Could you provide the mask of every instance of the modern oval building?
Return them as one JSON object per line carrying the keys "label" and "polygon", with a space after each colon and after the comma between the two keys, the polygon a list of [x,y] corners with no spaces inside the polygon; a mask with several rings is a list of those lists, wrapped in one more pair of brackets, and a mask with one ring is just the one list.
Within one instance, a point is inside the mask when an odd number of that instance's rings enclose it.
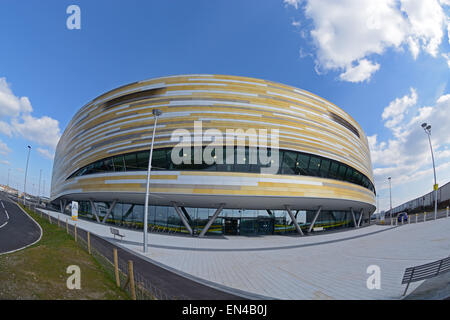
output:
{"label": "modern oval building", "polygon": [[304,233],[350,227],[358,227],[370,221],[369,217],[375,211],[375,192],[369,148],[366,136],[356,121],[337,106],[311,93],[286,85],[253,78],[217,75],[179,75],[140,81],[115,89],[96,98],[78,111],[65,130],[57,146],[52,177],[51,200],[63,208],[71,201],[79,202],[79,215],[102,222],[142,229],[146,187],[148,162],[155,121],[154,110],[161,110],[155,129],[151,169],[148,224],[150,230],[196,234],[255,235],[265,234]]}

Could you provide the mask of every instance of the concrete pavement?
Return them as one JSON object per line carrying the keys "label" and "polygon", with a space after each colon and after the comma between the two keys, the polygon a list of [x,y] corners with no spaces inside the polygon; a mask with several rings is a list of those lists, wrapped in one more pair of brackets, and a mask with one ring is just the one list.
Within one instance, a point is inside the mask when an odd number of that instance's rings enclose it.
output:
{"label": "concrete pavement", "polygon": [[[77,222],[80,227],[95,233],[164,267],[220,288],[231,288],[257,295],[281,299],[401,299],[404,288],[401,281],[405,268],[430,262],[446,257],[450,252],[450,219],[445,219],[395,227],[375,225],[363,228],[329,234],[302,237],[292,236],[234,237],[202,238],[149,233],[149,252],[144,254],[142,248],[142,232],[125,229],[119,231],[126,235],[123,241],[113,240],[109,230],[110,226],[81,220]],[[379,266],[381,271],[381,289],[369,290],[366,285],[368,277],[367,268],[372,265]],[[423,281],[410,284],[409,293],[414,291]],[[56,217],[59,213],[49,212]]]}

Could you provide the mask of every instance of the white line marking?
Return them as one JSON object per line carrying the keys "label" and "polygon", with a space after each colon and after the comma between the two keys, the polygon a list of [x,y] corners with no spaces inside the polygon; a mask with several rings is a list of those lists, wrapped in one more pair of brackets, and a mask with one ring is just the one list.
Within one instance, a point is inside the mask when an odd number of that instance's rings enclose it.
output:
{"label": "white line marking", "polygon": [[19,209],[23,212],[39,227],[40,231],[40,235],[38,239],[36,241],[21,248],[6,252],[4,252],[0,253],[0,256],[3,255],[15,252],[26,248],[35,244],[41,240],[43,233],[43,231],[40,225],[24,210],[16,203],[15,203]]}
{"label": "white line marking", "polygon": [[6,210],[5,208],[6,217],[7,215],[7,220],[9,220],[10,219],[7,211]]}

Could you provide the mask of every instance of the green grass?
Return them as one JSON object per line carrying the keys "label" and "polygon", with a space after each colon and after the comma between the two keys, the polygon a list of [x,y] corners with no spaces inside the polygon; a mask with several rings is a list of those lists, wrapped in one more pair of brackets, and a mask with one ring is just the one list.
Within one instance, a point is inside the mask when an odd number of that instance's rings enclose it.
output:
{"label": "green grass", "polygon": [[[43,234],[41,240],[34,245],[20,251],[0,256],[0,299],[43,299],[47,300],[64,299],[77,300],[81,299],[112,300],[130,299],[129,295],[121,289],[116,287],[115,282],[111,275],[69,235],[65,233],[65,229],[50,223],[45,219],[27,209],[24,209],[42,226]],[[80,267],[81,273],[81,289],[68,289],[66,285],[67,278],[71,275],[66,273],[66,268],[71,265],[76,265]]]}

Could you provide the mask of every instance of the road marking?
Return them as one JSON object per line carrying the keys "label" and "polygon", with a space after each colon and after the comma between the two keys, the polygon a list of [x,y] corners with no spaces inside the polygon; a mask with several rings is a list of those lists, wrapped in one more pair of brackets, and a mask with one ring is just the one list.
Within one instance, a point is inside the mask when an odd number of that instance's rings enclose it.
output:
{"label": "road marking", "polygon": [[0,226],[0,228],[4,227],[8,222],[7,220],[5,223]]}
{"label": "road marking", "polygon": [[3,202],[1,200],[2,207],[5,208]]}
{"label": "road marking", "polygon": [[7,220],[9,220],[10,219],[8,213],[6,209],[5,208],[6,217],[7,215]]}

